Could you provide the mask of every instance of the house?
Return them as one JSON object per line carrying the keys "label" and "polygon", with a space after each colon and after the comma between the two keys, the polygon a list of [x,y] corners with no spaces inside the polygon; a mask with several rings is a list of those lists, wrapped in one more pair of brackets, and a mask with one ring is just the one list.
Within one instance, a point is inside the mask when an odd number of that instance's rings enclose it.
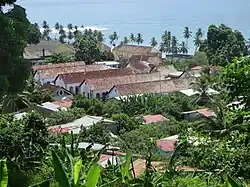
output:
{"label": "house", "polygon": [[215,116],[215,113],[212,111],[208,109],[198,109],[200,110],[196,110],[184,112],[182,113],[185,120],[190,121],[195,121],[201,118],[210,118]]}
{"label": "house", "polygon": [[60,101],[60,100],[68,98],[69,99],[73,99],[74,95],[71,92],[64,88],[50,83],[47,83],[43,85],[42,88],[48,90],[51,94],[53,100],[56,101]]}
{"label": "house", "polygon": [[30,60],[35,64],[41,64],[45,63],[45,59],[46,57],[50,57],[53,53],[74,53],[74,49],[73,45],[67,44],[61,44],[59,41],[55,40],[46,41],[48,40],[42,40],[37,44],[30,44],[25,48],[24,53],[24,58]]}
{"label": "house", "polygon": [[100,79],[86,79],[80,87],[83,92],[82,93],[88,96],[93,97],[106,99],[107,98],[113,98],[120,95],[117,95],[117,93],[110,92],[111,88],[115,85],[127,84],[138,83],[138,84],[147,81],[145,82],[152,81],[162,80],[165,78],[162,76],[160,76],[160,74],[156,72],[157,73],[143,74],[137,74],[125,76],[111,77],[104,78]]}
{"label": "house", "polygon": [[[186,94],[184,95],[191,97],[189,96],[193,96],[199,94],[199,92],[194,90],[195,89],[187,89],[183,90],[180,90],[181,93]],[[210,88],[206,91],[208,95],[214,95],[219,94],[219,92],[213,89]]]}
{"label": "house", "polygon": [[144,124],[148,124],[155,123],[163,122],[167,120],[168,119],[161,115],[145,115],[147,116],[143,116],[143,120]]}
{"label": "house", "polygon": [[[149,80],[145,79],[144,81],[138,82],[133,82],[126,84],[119,84],[115,85],[109,90],[107,98],[114,98],[124,96],[140,94],[153,93],[168,93],[178,91],[189,88],[191,83],[193,80],[193,78],[185,78],[171,79],[167,79],[155,80],[157,79],[156,77],[154,81],[153,79]],[[151,74],[145,74],[148,76]],[[156,74],[160,74],[158,73],[153,73]]]}
{"label": "house", "polygon": [[72,62],[70,63],[51,64],[47,65],[37,65],[32,67],[34,71],[33,75],[35,80],[42,85],[46,83],[50,83],[54,81],[56,77],[60,74],[78,72],[98,71],[102,70],[111,69],[107,66],[103,65],[92,64],[94,65],[85,65],[85,63],[83,62]]}
{"label": "house", "polygon": [[116,60],[117,60],[121,57],[129,59],[130,58],[134,55],[139,55],[152,56],[156,56],[160,55],[160,53],[157,49],[150,46],[143,46],[135,45],[121,44],[113,48],[112,51],[114,55]]}
{"label": "house", "polygon": [[173,136],[172,136],[158,140],[156,142],[157,147],[157,151],[160,155],[161,154],[168,156],[171,156],[173,153],[176,147],[176,145],[178,141],[179,135],[175,135]]}
{"label": "house", "polygon": [[[121,68],[117,69],[108,69],[100,71],[96,71],[68,73],[60,74],[55,78],[54,83],[74,93],[81,93],[89,97],[93,94],[90,89],[88,85],[86,79],[91,84],[92,79],[100,79],[104,80],[110,78],[116,80],[115,76],[116,77],[126,76],[135,74],[135,72],[129,68]],[[108,90],[111,88],[110,86]]]}
{"label": "house", "polygon": [[162,59],[158,56],[140,55],[132,55],[128,60],[129,63],[128,63],[127,67],[131,67],[132,68],[140,73],[148,73],[154,71],[152,70],[156,70],[156,67],[162,64]]}
{"label": "house", "polygon": [[116,69],[120,67],[120,63],[116,61],[103,61],[101,62],[95,62],[95,64],[101,65],[105,65],[111,68],[116,68]]}
{"label": "house", "polygon": [[134,70],[139,73],[148,73],[155,72],[156,70],[156,66],[152,65],[154,64],[149,64],[148,62],[144,61],[139,61],[134,63],[130,63],[125,67],[128,67]]}
{"label": "house", "polygon": [[94,116],[89,116],[87,115],[83,117],[72,122],[65,124],[54,126],[49,127],[48,130],[52,132],[61,132],[62,129],[65,132],[63,133],[68,133],[73,132],[73,134],[79,134],[82,128],[87,128],[93,125],[94,124],[101,122],[103,122],[103,125],[107,126],[108,129],[113,133],[117,133],[117,126],[114,121],[106,119],[102,118],[104,117]]}
{"label": "house", "polygon": [[143,55],[135,55],[131,56],[128,60],[129,60],[129,63],[135,63],[141,61],[145,61],[156,66],[162,65],[162,61],[161,57],[153,55],[145,55],[141,54]]}

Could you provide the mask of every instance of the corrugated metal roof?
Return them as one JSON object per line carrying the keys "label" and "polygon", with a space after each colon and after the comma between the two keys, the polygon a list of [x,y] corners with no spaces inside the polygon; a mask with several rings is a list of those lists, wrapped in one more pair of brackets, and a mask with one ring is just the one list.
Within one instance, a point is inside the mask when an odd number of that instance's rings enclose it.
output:
{"label": "corrugated metal roof", "polygon": [[69,128],[69,131],[67,132],[73,132],[73,134],[79,134],[80,130],[81,130],[81,126],[85,127],[86,128],[95,124],[102,121],[109,123],[114,123],[114,121],[105,119],[103,117],[95,116],[89,116],[87,115],[83,117],[72,122],[66,124],[60,125],[49,127],[49,129],[56,128]]}
{"label": "corrugated metal roof", "polygon": [[[188,96],[192,96],[199,93],[200,92],[198,92],[193,89],[187,89],[185,90],[181,90],[180,92]],[[207,91],[208,94],[211,95],[219,94],[219,92],[213,89],[209,88]]]}
{"label": "corrugated metal roof", "polygon": [[146,115],[148,116],[143,116],[143,119],[146,124],[154,123],[159,122],[166,121],[167,120],[164,116],[160,115]]}

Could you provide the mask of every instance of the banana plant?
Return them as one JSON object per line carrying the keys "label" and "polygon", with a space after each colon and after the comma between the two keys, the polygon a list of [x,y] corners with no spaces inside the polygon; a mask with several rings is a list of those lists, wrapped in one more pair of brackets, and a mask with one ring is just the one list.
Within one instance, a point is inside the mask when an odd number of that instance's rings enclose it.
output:
{"label": "banana plant", "polygon": [[78,160],[74,165],[73,162],[73,158],[71,155],[71,174],[66,172],[65,167],[54,150],[51,151],[52,162],[55,173],[55,178],[61,187],[95,187],[97,184],[99,180],[101,172],[101,169],[99,165],[95,162],[93,163],[87,173],[87,175],[83,172],[82,171],[82,159]]}
{"label": "banana plant", "polygon": [[8,183],[8,173],[6,164],[6,160],[0,160],[0,187],[7,187]]}
{"label": "banana plant", "polygon": [[236,180],[230,176],[227,176],[226,183],[228,187],[241,187],[248,186]]}

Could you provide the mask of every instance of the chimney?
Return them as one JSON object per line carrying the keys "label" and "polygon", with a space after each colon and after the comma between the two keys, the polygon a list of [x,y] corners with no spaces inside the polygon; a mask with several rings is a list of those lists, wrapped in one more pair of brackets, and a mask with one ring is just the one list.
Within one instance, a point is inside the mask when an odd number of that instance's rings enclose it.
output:
{"label": "chimney", "polygon": [[42,49],[42,57],[45,57],[45,51],[46,50]]}

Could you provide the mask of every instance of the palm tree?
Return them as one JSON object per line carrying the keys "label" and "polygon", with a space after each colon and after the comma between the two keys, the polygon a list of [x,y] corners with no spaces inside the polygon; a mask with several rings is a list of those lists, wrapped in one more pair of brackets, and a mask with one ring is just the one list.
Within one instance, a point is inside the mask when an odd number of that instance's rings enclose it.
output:
{"label": "palm tree", "polygon": [[202,41],[203,33],[201,28],[198,28],[196,34],[195,32],[194,45],[196,46],[195,51],[197,51],[202,43]]}
{"label": "palm tree", "polygon": [[166,45],[162,42],[161,41],[159,51],[162,52],[166,52],[165,46]]}
{"label": "palm tree", "polygon": [[104,36],[102,32],[100,31],[98,31],[97,36],[97,41],[101,43],[104,42],[105,38],[104,40]]}
{"label": "palm tree", "polygon": [[73,28],[73,26],[70,22],[67,26],[67,27],[70,32]]}
{"label": "palm tree", "polygon": [[68,43],[72,42],[71,41],[74,37],[73,33],[70,31],[69,30],[68,37]]}
{"label": "palm tree", "polygon": [[164,45],[164,52],[168,52],[167,53],[171,52],[171,43],[172,37],[171,36],[171,32],[166,30],[166,32],[165,30],[162,36],[162,42],[163,44],[161,45]]}
{"label": "palm tree", "polygon": [[129,42],[128,38],[126,37],[125,36],[122,42],[122,44],[128,44]]}
{"label": "palm tree", "polygon": [[116,31],[115,31],[109,36],[110,42],[111,45],[116,44],[117,39],[118,41],[119,36],[118,36]]}
{"label": "palm tree", "polygon": [[49,26],[47,22],[45,21],[43,21],[42,26],[42,27],[44,30],[42,34],[42,39],[45,40],[51,40],[50,36],[49,35],[51,31]]}
{"label": "palm tree", "polygon": [[183,54],[187,54],[188,52],[188,47],[187,49],[186,45],[184,41],[180,44],[179,48],[179,52]]}
{"label": "palm tree", "polygon": [[76,37],[80,31],[78,30],[78,26],[74,26],[74,30],[73,34],[75,38],[76,38]]}
{"label": "palm tree", "polygon": [[158,44],[154,36],[151,40],[151,45],[152,47],[156,47]]}
{"label": "palm tree", "polygon": [[178,52],[178,42],[175,36],[172,36],[171,45],[171,52],[175,54],[179,53]]}
{"label": "palm tree", "polygon": [[57,32],[55,36],[56,39],[57,37],[58,32],[59,34],[60,24],[57,22],[54,27]]}
{"label": "palm tree", "polygon": [[184,30],[183,35],[184,33],[184,38],[186,39],[186,43],[188,47],[188,41],[189,39],[192,35],[192,33],[187,26],[184,28]]}
{"label": "palm tree", "polygon": [[59,35],[59,39],[60,43],[65,43],[65,40],[67,36],[63,26],[61,25],[60,24]]}
{"label": "palm tree", "polygon": [[131,33],[129,37],[131,43],[133,43],[137,40],[136,39],[133,33]]}
{"label": "palm tree", "polygon": [[138,33],[136,39],[136,41],[138,45],[142,44],[144,40],[142,38],[142,34],[140,33]]}

